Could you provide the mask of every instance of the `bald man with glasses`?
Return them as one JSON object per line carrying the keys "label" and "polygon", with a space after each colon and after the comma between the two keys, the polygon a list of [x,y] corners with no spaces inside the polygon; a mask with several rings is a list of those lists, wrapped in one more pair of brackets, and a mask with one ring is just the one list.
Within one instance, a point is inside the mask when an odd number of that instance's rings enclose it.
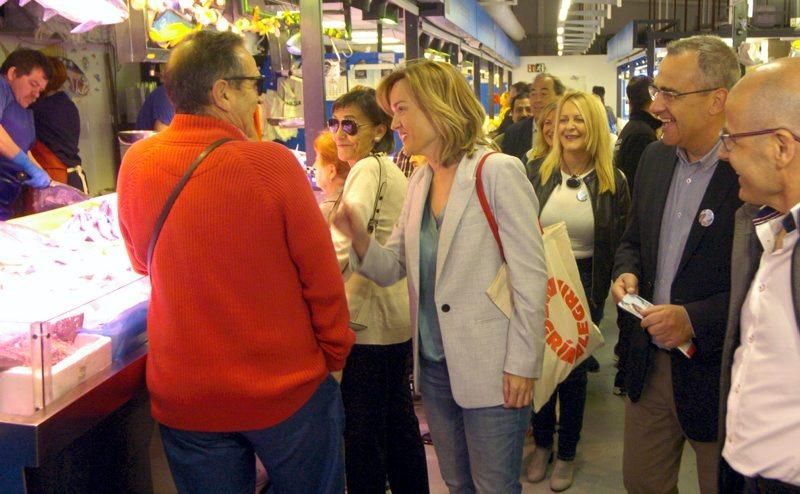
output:
{"label": "bald man with glasses", "polygon": [[747,203],[737,212],[733,247],[731,301],[722,364],[720,414],[720,439],[723,443],[720,482],[720,492],[777,493],[800,493],[800,388],[797,383],[800,370],[800,254],[797,225],[800,215],[800,59],[784,59],[750,71],[731,91],[726,108],[726,126],[721,135],[721,156],[729,161],[739,177],[739,197]]}
{"label": "bald man with glasses", "polygon": [[621,317],[621,324],[632,325],[626,363],[626,389],[623,473],[624,487],[633,494],[676,493],[681,454],[687,440],[696,453],[699,486],[701,494],[717,493],[717,468],[718,460],[717,421],[721,354],[730,294],[730,258],[734,214],[739,205],[735,172],[719,160],[720,137],[727,94],[740,75],[735,53],[718,37],[695,36],[671,43],[650,91],[654,99],[649,110],[663,122],[663,139],[647,146],[638,165],[629,222],[616,256],[612,292],[617,302],[628,294],[637,294],[656,305],[642,311],[642,320]]}

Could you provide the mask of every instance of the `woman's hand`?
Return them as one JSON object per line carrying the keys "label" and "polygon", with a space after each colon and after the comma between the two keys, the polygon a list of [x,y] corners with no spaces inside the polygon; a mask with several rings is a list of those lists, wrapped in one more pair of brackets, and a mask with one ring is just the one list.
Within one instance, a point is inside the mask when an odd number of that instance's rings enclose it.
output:
{"label": "woman's hand", "polygon": [[504,408],[522,408],[531,404],[533,396],[534,383],[534,379],[515,375],[504,372],[503,377]]}
{"label": "woman's hand", "polygon": [[357,213],[349,204],[342,202],[333,218],[333,226],[345,236],[350,238],[352,246],[359,258],[363,259],[369,247],[370,238],[368,233]]}

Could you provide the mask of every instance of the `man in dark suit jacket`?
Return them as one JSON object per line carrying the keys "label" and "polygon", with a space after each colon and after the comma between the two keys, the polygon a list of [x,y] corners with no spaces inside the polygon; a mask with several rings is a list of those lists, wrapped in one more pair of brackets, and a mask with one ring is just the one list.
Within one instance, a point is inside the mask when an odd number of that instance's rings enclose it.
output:
{"label": "man in dark suit jacket", "polygon": [[532,147],[535,122],[543,108],[553,101],[558,99],[565,92],[565,87],[558,77],[548,73],[541,73],[536,76],[530,91],[530,102],[533,116],[520,121],[513,124],[506,129],[502,141],[502,149],[503,153],[518,157],[523,163],[527,163],[527,153]]}
{"label": "man in dark suit jacket", "polygon": [[[733,51],[715,36],[697,36],[672,42],[656,76],[652,112],[664,122],[664,139],[647,147],[640,161],[627,229],[616,255],[612,293],[617,301],[635,292],[656,305],[642,311],[641,331],[632,331],[627,362],[623,471],[624,484],[629,493],[677,493],[678,470],[684,442],[688,440],[696,453],[701,493],[716,493],[718,388],[722,345],[729,298],[730,255],[735,211],[741,204],[737,196],[736,175],[730,167],[718,160],[719,136],[724,120],[724,106],[728,91],[739,77],[738,63]],[[677,349],[690,345],[686,355]]]}
{"label": "man in dark suit jacket", "polygon": [[751,71],[732,89],[726,108],[726,124],[721,155],[729,161],[739,176],[740,198],[748,203],[737,212],[732,258],[731,301],[723,352],[720,391],[719,437],[724,443],[720,468],[720,492],[763,492],[800,493],[800,462],[797,454],[800,442],[800,325],[800,245],[796,228],[800,217],[800,66],[800,59],[783,59]]}
{"label": "man in dark suit jacket", "polygon": [[[652,78],[645,76],[635,76],[629,80],[626,90],[630,109],[630,119],[620,133],[615,145],[614,160],[614,166],[621,170],[626,176],[630,191],[634,188],[636,171],[642,155],[646,147],[657,140],[656,130],[663,124],[648,111],[653,99],[649,93],[649,86],[653,83]],[[629,337],[630,331],[637,331],[639,326],[638,320],[634,318],[618,317],[619,338],[614,348],[614,352],[617,359],[617,371],[614,382],[613,394],[622,395],[626,394],[625,379],[625,371]]]}

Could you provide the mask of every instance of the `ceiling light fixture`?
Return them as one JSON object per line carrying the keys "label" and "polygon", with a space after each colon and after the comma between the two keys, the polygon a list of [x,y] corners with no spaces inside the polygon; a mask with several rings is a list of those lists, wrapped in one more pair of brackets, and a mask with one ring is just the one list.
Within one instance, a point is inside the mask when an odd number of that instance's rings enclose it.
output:
{"label": "ceiling light fixture", "polygon": [[565,21],[568,15],[571,4],[571,0],[561,0],[561,5],[558,19],[561,21]]}

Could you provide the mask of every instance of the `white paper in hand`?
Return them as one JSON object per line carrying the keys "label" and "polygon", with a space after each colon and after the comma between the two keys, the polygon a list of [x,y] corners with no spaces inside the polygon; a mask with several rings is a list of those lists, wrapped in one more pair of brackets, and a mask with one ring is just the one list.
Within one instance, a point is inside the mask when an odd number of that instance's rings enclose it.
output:
{"label": "white paper in hand", "polygon": [[639,311],[652,306],[653,304],[636,294],[626,294],[618,304],[619,307],[640,319],[644,319]]}
{"label": "white paper in hand", "polygon": [[[653,306],[652,303],[635,294],[626,294],[618,304],[619,307],[640,319],[644,319],[642,315],[639,311]],[[696,349],[695,345],[690,340],[678,346],[677,348],[685,357],[691,359]]]}

